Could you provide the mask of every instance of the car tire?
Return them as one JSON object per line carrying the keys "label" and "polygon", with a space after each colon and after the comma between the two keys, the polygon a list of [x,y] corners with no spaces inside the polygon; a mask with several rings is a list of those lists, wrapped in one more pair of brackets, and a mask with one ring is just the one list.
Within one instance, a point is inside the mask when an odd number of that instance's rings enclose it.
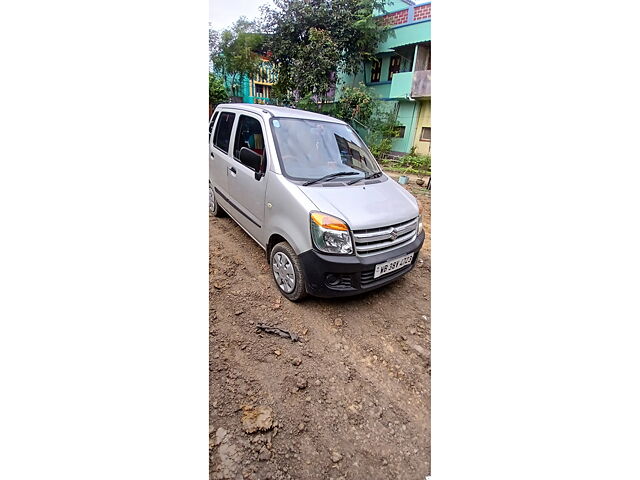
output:
{"label": "car tire", "polygon": [[209,208],[212,215],[219,218],[224,216],[224,212],[215,198],[215,193],[210,180],[209,183]]}
{"label": "car tire", "polygon": [[270,260],[272,275],[277,288],[284,297],[293,302],[296,302],[304,298],[307,294],[305,286],[305,279],[302,266],[292,247],[286,242],[280,242],[271,249]]}

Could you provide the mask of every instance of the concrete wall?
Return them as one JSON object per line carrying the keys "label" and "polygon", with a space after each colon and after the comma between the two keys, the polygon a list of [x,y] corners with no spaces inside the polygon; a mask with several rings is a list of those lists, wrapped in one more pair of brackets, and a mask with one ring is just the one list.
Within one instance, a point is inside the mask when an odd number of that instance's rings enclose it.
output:
{"label": "concrete wall", "polygon": [[391,52],[392,48],[396,48],[400,46],[424,42],[431,40],[431,21],[421,21],[414,23],[409,23],[405,25],[401,25],[391,30],[395,34],[390,34],[385,41],[380,43],[378,47],[378,52]]}
{"label": "concrete wall", "polygon": [[399,124],[405,126],[404,136],[401,138],[397,138],[392,141],[392,150],[396,152],[409,153],[410,148],[413,143],[415,131],[415,123],[419,114],[419,106],[418,102],[412,101],[398,101],[398,111],[397,120]]}
{"label": "concrete wall", "polygon": [[416,153],[425,154],[430,153],[431,142],[421,141],[420,138],[422,127],[431,127],[431,99],[420,102],[420,111],[416,126],[413,145],[416,147]]}

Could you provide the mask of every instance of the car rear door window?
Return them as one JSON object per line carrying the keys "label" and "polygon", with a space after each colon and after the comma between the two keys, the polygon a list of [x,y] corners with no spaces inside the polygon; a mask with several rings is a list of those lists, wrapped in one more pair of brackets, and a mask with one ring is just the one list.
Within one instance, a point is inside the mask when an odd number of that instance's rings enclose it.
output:
{"label": "car rear door window", "polygon": [[234,113],[222,112],[216,126],[214,138],[214,145],[225,153],[228,153],[232,128],[234,123],[235,115]]}

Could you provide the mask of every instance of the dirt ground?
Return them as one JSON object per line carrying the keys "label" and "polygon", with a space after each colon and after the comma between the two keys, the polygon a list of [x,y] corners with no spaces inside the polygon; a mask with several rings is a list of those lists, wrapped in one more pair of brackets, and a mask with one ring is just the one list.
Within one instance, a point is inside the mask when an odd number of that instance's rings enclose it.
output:
{"label": "dirt ground", "polygon": [[[229,218],[210,218],[210,479],[423,479],[430,474],[430,350],[430,192],[413,185],[408,185],[423,206],[423,218],[427,237],[416,268],[396,282],[371,293],[345,299],[319,299],[310,297],[297,304],[289,302],[280,295],[271,276],[264,251]],[[297,333],[299,342],[257,330],[259,322]]]}

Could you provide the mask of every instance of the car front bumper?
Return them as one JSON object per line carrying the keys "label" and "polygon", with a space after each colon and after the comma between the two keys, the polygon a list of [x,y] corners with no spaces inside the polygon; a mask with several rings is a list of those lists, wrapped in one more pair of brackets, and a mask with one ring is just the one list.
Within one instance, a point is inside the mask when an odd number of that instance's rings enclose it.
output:
{"label": "car front bumper", "polygon": [[[306,281],[306,289],[308,293],[315,296],[328,298],[354,295],[375,289],[396,280],[413,269],[417,261],[419,253],[425,238],[425,233],[421,232],[413,242],[397,249],[377,255],[362,257],[354,255],[342,256],[325,254],[312,250],[301,253],[299,257],[304,270]],[[374,279],[375,266],[381,263],[404,256],[414,252],[411,263],[393,272]]]}

